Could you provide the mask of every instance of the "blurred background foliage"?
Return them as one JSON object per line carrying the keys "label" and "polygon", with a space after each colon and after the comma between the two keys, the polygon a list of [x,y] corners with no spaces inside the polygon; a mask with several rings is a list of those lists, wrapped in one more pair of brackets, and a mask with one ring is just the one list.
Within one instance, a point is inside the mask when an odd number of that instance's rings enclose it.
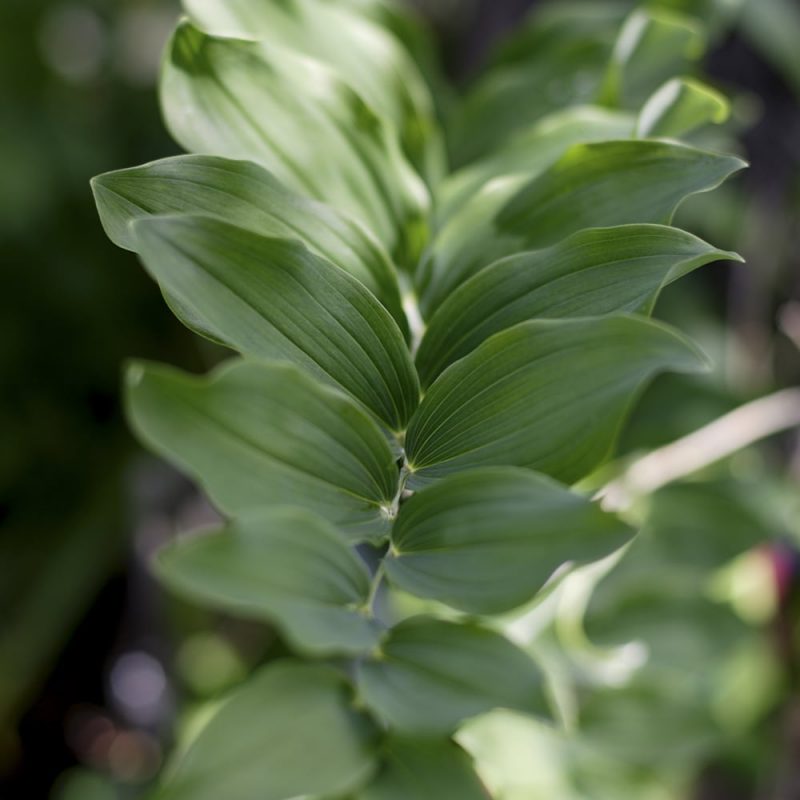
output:
{"label": "blurred background foliage", "polygon": [[[201,522],[213,514],[185,481],[138,450],[125,428],[119,401],[119,368],[125,357],[151,357],[199,370],[216,357],[176,323],[133,257],[112,247],[100,229],[87,183],[92,174],[176,153],[162,128],[154,86],[163,44],[178,14],[177,3],[159,0],[4,0],[0,15],[0,260],[3,267],[0,421],[0,793],[1,797],[109,800],[137,797],[160,767],[164,747],[200,722],[216,696],[259,662],[287,652],[273,632],[188,607],[160,593],[147,574],[147,556],[175,530]],[[646,499],[632,510],[644,529],[624,557],[583,571],[559,586],[541,605],[509,622],[511,633],[547,664],[567,728],[582,733],[565,736],[503,711],[467,725],[460,739],[479,759],[483,775],[502,800],[739,800],[800,799],[800,556],[800,439],[792,432],[747,449]],[[640,69],[698,74],[732,98],[733,113],[726,126],[697,134],[697,142],[744,153],[753,168],[722,189],[684,204],[677,223],[717,244],[743,253],[747,265],[717,264],[668,289],[659,305],[659,315],[691,333],[715,359],[716,370],[705,379],[663,377],[647,392],[622,437],[618,467],[719,417],[742,403],[800,382],[800,5],[793,0],[657,0],[643,4],[683,26],[683,47],[668,39]],[[471,98],[447,127],[452,163],[459,164],[556,108],[611,90],[601,82],[622,22],[637,2],[616,1],[420,0],[412,4],[433,22],[444,56],[439,65],[428,40],[385,3],[352,0],[387,18],[424,63],[447,116],[450,94],[439,74],[446,71]],[[637,84],[616,87],[624,106],[641,104]],[[472,80],[486,58],[496,66],[489,78]],[[514,35],[498,49],[492,43],[511,30]]]}

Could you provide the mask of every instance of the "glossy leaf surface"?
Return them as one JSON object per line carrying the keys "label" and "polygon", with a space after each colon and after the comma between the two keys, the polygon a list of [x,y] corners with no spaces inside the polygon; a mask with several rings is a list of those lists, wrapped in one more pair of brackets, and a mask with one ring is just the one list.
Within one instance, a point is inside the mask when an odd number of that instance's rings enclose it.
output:
{"label": "glossy leaf surface", "polygon": [[431,386],[409,428],[405,443],[414,485],[479,466],[502,465],[529,467],[571,484],[589,473],[607,457],[629,406],[645,381],[663,370],[694,371],[704,368],[704,360],[693,346],[673,330],[640,317],[623,315],[606,317],[524,322],[493,336],[468,355],[448,368]]}
{"label": "glossy leaf surface", "polygon": [[130,417],[138,433],[150,447],[198,480],[221,510],[232,515],[274,504],[294,504],[310,509],[344,529],[353,539],[381,536],[388,527],[381,508],[389,504],[396,490],[397,470],[386,439],[372,420],[346,397],[319,384],[290,365],[237,362],[203,378],[191,377],[171,368],[136,364],[128,372],[128,401]]}
{"label": "glossy leaf surface", "polygon": [[435,599],[468,613],[491,614],[512,610],[532,599],[556,570],[567,562],[586,563],[605,557],[627,542],[634,532],[587,499],[546,478],[526,470],[510,468],[486,468],[449,477],[420,492],[403,505],[392,531],[392,549],[386,563],[389,580],[414,595]]}
{"label": "glossy leaf surface", "polygon": [[168,49],[161,85],[162,103],[167,124],[174,137],[189,151],[252,160],[264,165],[292,190],[324,201],[366,223],[389,249],[396,250],[407,226],[418,226],[428,204],[426,188],[402,155],[396,135],[354,90],[323,64],[275,45],[209,36],[185,22],[179,26]]}
{"label": "glossy leaf surface", "polygon": [[343,388],[393,430],[401,430],[418,403],[418,382],[403,336],[389,313],[360,282],[313,253],[298,241],[264,237],[209,216],[146,217],[133,223],[138,251],[146,268],[170,296],[180,302],[175,312],[191,327],[246,355],[291,361],[321,379]]}
{"label": "glossy leaf surface", "polygon": [[212,215],[265,236],[277,238],[299,238],[313,251],[348,272],[363,283],[388,308],[399,325],[404,328],[407,324],[402,310],[396,273],[390,259],[378,242],[363,226],[332,208],[291,191],[264,168],[251,162],[199,155],[168,158],[139,167],[107,173],[94,179],[92,183],[102,221],[109,238],[124,249],[136,250],[136,241],[130,227],[131,221],[154,215],[195,214]]}
{"label": "glossy leaf surface", "polygon": [[663,286],[712,261],[740,257],[716,249],[694,236],[675,228],[655,225],[628,225],[609,228],[583,230],[549,248],[508,257],[485,268],[457,289],[434,314],[418,352],[416,362],[423,386],[427,386],[450,364],[467,354],[493,334],[526,320],[600,315],[621,312],[649,311]]}

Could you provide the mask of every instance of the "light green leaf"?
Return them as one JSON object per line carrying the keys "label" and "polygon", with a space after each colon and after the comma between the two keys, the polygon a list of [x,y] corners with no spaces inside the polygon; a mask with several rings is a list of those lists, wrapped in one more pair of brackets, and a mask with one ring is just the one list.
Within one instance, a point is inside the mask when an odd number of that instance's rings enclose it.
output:
{"label": "light green leaf", "polygon": [[291,365],[235,362],[214,372],[209,378],[189,376],[168,367],[136,364],[129,370],[127,396],[131,421],[144,443],[198,480],[223,512],[236,515],[274,504],[296,505],[310,509],[344,529],[353,540],[385,535],[387,524],[382,508],[389,505],[396,491],[397,469],[385,437],[373,421],[345,396],[314,381]]}
{"label": "light green leaf", "polygon": [[637,124],[636,135],[640,137],[672,137],[676,138],[687,135],[699,127],[712,123],[721,124],[727,120],[730,112],[729,104],[723,95],[701,82],[688,78],[676,78],[667,82],[650,97],[641,110]]}
{"label": "light green leaf", "polygon": [[328,206],[308,199],[286,188],[268,171],[253,163],[208,156],[179,156],[150,163],[140,167],[107,173],[93,179],[92,185],[103,225],[109,238],[124,249],[135,250],[136,243],[130,227],[131,220],[154,215],[197,213],[215,216],[262,235],[279,238],[299,238],[315,253],[326,258],[358,279],[384,304],[404,331],[407,325],[400,298],[397,275],[388,256],[374,237],[360,224]]}
{"label": "light green leaf", "polygon": [[618,140],[574,144],[545,171],[528,180],[519,174],[491,182],[455,215],[433,243],[420,269],[421,305],[426,316],[436,309],[458,285],[494,261],[521,251],[549,246],[582,229],[637,223],[669,224],[676,209],[687,196],[715,188],[727,177],[745,166],[745,162],[733,156],[707,152],[674,142],[639,140]]}
{"label": "light green leaf", "polygon": [[431,157],[430,149],[437,146],[432,98],[416,64],[396,38],[383,27],[340,3],[315,0],[293,0],[289,2],[253,2],[249,0],[183,0],[183,4],[192,21],[201,29],[220,36],[259,40],[291,49],[330,65],[378,113],[390,120],[400,133],[406,151],[414,163],[423,168]]}
{"label": "light green leaf", "polygon": [[637,108],[660,85],[674,75],[686,72],[704,54],[706,45],[704,32],[698,22],[690,17],[661,9],[637,9],[626,20],[617,39],[601,92],[601,100],[604,104],[629,108]]}
{"label": "light green leaf", "polygon": [[391,251],[413,263],[414,254],[408,252],[409,241],[418,237],[429,202],[424,184],[403,157],[395,132],[365,104],[362,98],[323,64],[276,45],[208,36],[186,22],[180,24],[168,49],[161,85],[162,103],[167,124],[174,137],[189,151],[252,160],[265,165],[279,180],[293,190],[325,202],[365,223]]}
{"label": "light green leaf", "polygon": [[746,166],[745,162],[735,156],[708,152],[674,142],[630,140],[573,145],[553,167],[522,189],[502,210],[497,221],[499,228],[523,236],[527,247],[538,247],[553,243],[582,228],[601,227],[637,222],[669,224],[678,204],[688,196],[713,189],[732,174]]}
{"label": "light green leaf", "polygon": [[636,316],[620,316],[524,322],[493,336],[468,355],[448,368],[431,386],[409,428],[405,444],[414,487],[426,481],[479,466],[498,465],[529,467],[571,484],[589,473],[608,456],[628,409],[639,390],[650,377],[664,370],[699,371],[706,365],[702,356],[688,341],[668,327]]}
{"label": "light green leaf", "polygon": [[398,732],[422,733],[430,736],[450,734],[464,720],[498,707],[502,707],[537,715],[548,714],[540,670],[528,655],[499,634],[473,624],[462,624],[415,616],[388,632],[379,652],[374,658],[360,663],[358,669],[358,685],[361,696],[368,706]]}
{"label": "light green leaf", "polygon": [[267,238],[211,217],[185,215],[172,217],[146,217],[132,223],[137,248],[144,265],[171,298],[178,300],[177,314],[192,328],[247,355],[292,361],[324,381],[342,387],[393,430],[402,430],[418,402],[418,381],[403,336],[390,314],[360,282],[313,253],[297,240]]}
{"label": "light green leaf", "polygon": [[281,507],[252,513],[235,521],[222,531],[181,538],[158,552],[155,568],[161,580],[174,590],[202,603],[253,619],[264,619],[277,625],[296,648],[313,655],[354,654],[366,652],[377,644],[378,632],[375,624],[359,611],[366,605],[370,589],[370,578],[365,566],[335,528],[315,515],[300,509]]}
{"label": "light green leaf", "polygon": [[357,789],[368,780],[376,767],[376,731],[366,717],[353,709],[348,686],[340,674],[328,667],[307,665],[297,662],[277,662],[263,669],[232,695],[168,772],[164,783],[154,800],[288,800],[305,795],[349,792]]}
{"label": "light green leaf", "polygon": [[427,386],[450,364],[467,354],[493,334],[530,319],[593,316],[619,312],[650,312],[663,286],[705,264],[722,259],[741,260],[736,254],[718,250],[692,235],[674,228],[656,225],[626,225],[617,227],[583,230],[549,248],[508,257],[485,268],[457,289],[434,314],[418,351],[416,362],[422,385]]}
{"label": "light green leaf", "polygon": [[587,563],[607,556],[627,542],[634,531],[581,496],[547,478],[525,470],[495,466],[449,477],[418,493],[402,506],[392,531],[392,550],[385,563],[390,581],[416,596],[435,599],[468,613],[493,614],[511,610],[531,600],[557,569],[567,562]]}
{"label": "light green leaf", "polygon": [[464,750],[451,740],[433,739],[416,739],[391,737],[384,745],[382,767],[373,782],[355,795],[354,800],[451,800],[489,800],[489,795],[474,770],[470,758]]}

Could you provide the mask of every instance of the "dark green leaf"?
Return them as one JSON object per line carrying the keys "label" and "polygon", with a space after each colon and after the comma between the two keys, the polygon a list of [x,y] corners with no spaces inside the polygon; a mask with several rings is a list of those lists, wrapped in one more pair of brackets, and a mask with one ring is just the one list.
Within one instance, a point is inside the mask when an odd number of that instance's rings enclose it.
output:
{"label": "dark green leaf", "polygon": [[423,311],[428,316],[461,283],[494,261],[517,252],[549,246],[582,229],[636,223],[669,223],[678,205],[688,196],[715,188],[729,175],[745,166],[745,162],[733,156],[707,152],[674,142],[639,140],[623,140],[575,144],[545,171],[529,180],[518,174],[490,183],[455,215],[437,236],[419,272]]}
{"label": "dark green leaf", "polygon": [[487,468],[449,477],[415,495],[402,506],[392,531],[392,551],[386,562],[388,578],[402,589],[418,596],[435,599],[468,613],[491,614],[512,610],[533,598],[558,567],[568,562],[586,563],[605,557],[628,541],[633,533],[628,527],[581,496],[546,478],[526,470],[497,467]]}
{"label": "dark green leaf", "polygon": [[450,734],[464,719],[501,707],[539,715],[549,714],[540,670],[528,655],[499,634],[473,624],[459,624],[421,616],[403,622],[388,633],[379,653],[372,659],[361,662],[358,671],[359,691],[366,704],[397,731],[438,735]]}
{"label": "dark green leaf", "polygon": [[404,250],[406,233],[416,238],[428,205],[427,189],[403,157],[395,132],[365,104],[361,97],[324,65],[276,45],[208,36],[185,22],[179,26],[170,45],[162,76],[161,93],[166,121],[174,137],[189,151],[257,161],[271,170],[288,188],[324,201],[366,223],[390,250]]}
{"label": "dark green leaf", "polygon": [[336,653],[355,654],[367,651],[378,642],[377,627],[361,612],[366,605],[370,589],[369,575],[363,563],[332,526],[310,512],[289,508],[275,508],[250,514],[234,522],[223,531],[182,538],[162,549],[158,554],[156,566],[160,578],[173,589],[198,601],[250,618],[265,619],[278,625],[294,646],[315,656]]}
{"label": "dark green leaf", "polygon": [[384,746],[383,763],[381,770],[372,783],[356,794],[354,800],[489,800],[489,795],[474,770],[469,755],[451,740],[431,739],[412,739],[395,737],[389,739]]}
{"label": "dark green leaf", "polygon": [[288,800],[306,795],[349,792],[357,789],[367,781],[375,768],[375,730],[366,718],[353,709],[347,684],[337,672],[325,666],[311,666],[295,662],[278,662],[260,671],[227,701],[168,771],[164,786],[155,794],[156,800]]}
{"label": "dark green leaf", "polygon": [[407,325],[400,298],[397,276],[388,256],[374,237],[355,221],[331,208],[290,191],[265,169],[253,163],[208,156],[179,156],[158,161],[140,167],[103,174],[94,179],[92,185],[103,225],[110,239],[123,248],[135,251],[136,243],[129,224],[132,220],[153,215],[196,213],[216,216],[262,235],[278,238],[299,238],[312,250],[348,272],[363,283],[389,310],[404,332]]}
{"label": "dark green leaf", "polygon": [[264,237],[214,218],[187,215],[174,217],[145,217],[133,223],[137,249],[146,268],[178,304],[177,313],[191,327],[247,355],[293,361],[321,379],[345,389],[393,430],[402,430],[418,402],[418,382],[403,336],[388,312],[362,284],[327,261],[313,254],[299,241]]}
{"label": "dark green leaf", "polygon": [[166,367],[135,365],[128,372],[128,398],[131,420],[139,435],[151,448],[199,480],[214,502],[231,516],[273,504],[291,504],[309,508],[347,531],[352,538],[380,537],[386,532],[387,522],[382,509],[390,504],[396,490],[397,470],[386,439],[373,421],[346,397],[319,384],[290,365],[235,362],[218,370],[209,378],[195,378]]}
{"label": "dark green leaf", "polygon": [[746,166],[745,162],[734,156],[708,152],[673,142],[647,141],[611,141],[573,145],[555,165],[520,191],[501,212],[497,221],[500,229],[523,236],[527,247],[538,247],[553,243],[582,228],[610,226],[635,222],[669,223],[676,208],[687,196],[715,188],[730,175]]}
{"label": "dark green leaf", "polygon": [[671,227],[652,225],[629,225],[610,228],[584,230],[549,248],[508,257],[485,268],[457,289],[434,314],[418,352],[416,362],[422,385],[427,386],[450,364],[467,354],[491,335],[521,322],[532,319],[590,316],[629,311],[649,311],[663,286],[707,263],[721,259],[741,260],[734,254],[718,250],[692,235]]}
{"label": "dark green leaf", "polygon": [[530,467],[569,483],[584,477],[608,455],[632,400],[647,379],[664,370],[695,371],[704,368],[704,359],[688,341],[667,327],[632,315],[566,320],[541,320],[522,323],[491,337],[467,356],[449,367],[431,386],[410,425],[405,443],[413,485],[478,466],[503,465]]}

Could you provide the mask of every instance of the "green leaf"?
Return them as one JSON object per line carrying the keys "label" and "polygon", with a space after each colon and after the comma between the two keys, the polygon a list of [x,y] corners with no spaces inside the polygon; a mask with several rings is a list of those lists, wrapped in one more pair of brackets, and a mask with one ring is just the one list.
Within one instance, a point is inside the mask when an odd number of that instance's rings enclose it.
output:
{"label": "green leaf", "polygon": [[677,78],[669,81],[652,95],[641,110],[637,124],[636,135],[640,137],[672,137],[676,138],[687,135],[696,129],[711,123],[721,124],[728,119],[730,108],[726,98],[714,89],[698,81],[688,78]]}
{"label": "green leaf", "polygon": [[703,357],[687,340],[666,326],[633,316],[622,315],[568,320],[541,320],[525,322],[493,336],[468,355],[448,368],[431,386],[410,425],[406,440],[407,457],[412,474],[411,486],[478,466],[499,465],[530,467],[570,484],[587,475],[608,456],[628,409],[639,390],[650,377],[664,370],[697,371],[706,366]]}
{"label": "green leaf", "polygon": [[354,710],[345,679],[331,668],[292,662],[277,662],[263,669],[232,695],[168,772],[164,785],[155,795],[156,800],[285,800],[306,795],[350,792],[364,784],[375,770],[375,730],[366,717]]}
{"label": "green leaf", "polygon": [[360,282],[310,251],[299,241],[264,237],[212,217],[188,216],[142,218],[133,223],[136,247],[147,270],[179,305],[176,312],[190,327],[246,355],[293,361],[320,379],[343,388],[393,430],[402,430],[418,402],[418,381],[402,334],[388,312]]}
{"label": "green leaf", "polygon": [[578,106],[556,112],[519,131],[501,147],[454,173],[443,182],[437,198],[437,217],[445,220],[470,200],[483,185],[504,176],[525,173],[529,178],[551,165],[571,145],[575,143],[625,138],[633,134],[636,118],[628,112],[619,112],[593,106]]}
{"label": "green leaf", "polygon": [[573,144],[550,168],[527,180],[519,174],[491,182],[455,215],[438,235],[420,269],[421,305],[426,316],[436,309],[458,285],[494,261],[518,252],[550,246],[582,229],[637,223],[667,224],[682,201],[692,194],[712,190],[730,175],[745,166],[745,162],[733,156],[707,152],[674,142],[639,140],[621,140]]}
{"label": "green leaf", "polygon": [[292,190],[326,202],[364,222],[390,250],[413,260],[404,236],[410,229],[416,237],[429,203],[424,184],[404,158],[395,132],[365,104],[364,100],[325,65],[276,45],[208,36],[184,21],[172,37],[162,75],[161,91],[164,114],[171,133],[188,151],[252,160],[264,165]]}
{"label": "green leaf", "polygon": [[613,52],[601,93],[601,100],[605,104],[635,109],[661,84],[676,74],[684,73],[703,56],[706,46],[705,35],[698,22],[690,17],[660,9],[638,9],[629,16],[622,27]]}
{"label": "green leaf", "polygon": [[382,767],[374,781],[355,795],[354,800],[447,800],[451,798],[461,800],[489,800],[489,795],[474,770],[470,758],[464,750],[451,740],[433,739],[415,739],[391,737],[384,746]]}
{"label": "green leaf", "polygon": [[708,152],[674,142],[632,140],[580,144],[572,146],[553,167],[521,190],[499,214],[497,222],[500,229],[523,236],[527,247],[538,247],[553,243],[582,228],[601,227],[637,222],[668,224],[680,202],[688,196],[713,189],[732,174],[746,166],[745,162],[734,156]]}
{"label": "green leaf", "polygon": [[568,562],[585,563],[604,558],[627,542],[634,531],[581,496],[547,478],[525,470],[495,466],[449,477],[418,493],[402,506],[392,531],[392,550],[386,561],[387,575],[394,584],[417,596],[438,600],[467,613],[492,614],[509,611],[531,600],[558,568]]}
{"label": "green leaf", "polygon": [[416,362],[422,385],[427,386],[450,364],[467,354],[493,334],[530,319],[592,316],[620,312],[650,311],[663,286],[705,264],[722,259],[741,260],[736,254],[718,250],[692,235],[674,228],[655,225],[627,225],[609,228],[583,230],[549,248],[508,257],[485,268],[459,287],[439,308],[433,316],[418,351]]}
{"label": "green leaf", "polygon": [[540,670],[528,655],[499,634],[473,624],[462,624],[415,616],[388,632],[378,655],[358,665],[358,690],[366,704],[396,731],[432,735],[447,735],[466,719],[499,707],[540,715],[548,714]]}
{"label": "green leaf", "polygon": [[603,78],[603,69],[611,54],[618,29],[624,14],[617,3],[561,1],[536,7],[530,21],[505,47],[500,62],[485,72],[453,114],[450,135],[454,165],[460,166],[495,150],[518,130],[559,109],[595,101]]}
{"label": "green leaf", "polygon": [[388,523],[381,509],[389,505],[396,491],[397,469],[387,441],[375,423],[344,395],[317,383],[291,365],[232,362],[206,377],[191,377],[168,367],[136,364],[128,372],[127,398],[132,425],[148,446],[198,480],[221,509],[232,516],[274,504],[289,504],[308,508],[344,529],[353,540],[385,535]]}
{"label": "green leaf", "polygon": [[103,225],[110,240],[126,250],[136,250],[136,243],[129,224],[133,220],[153,215],[202,214],[215,216],[263,235],[278,238],[299,238],[314,252],[340,267],[362,282],[387,308],[404,331],[408,328],[399,293],[397,274],[388,256],[374,237],[360,224],[332,208],[306,198],[286,188],[268,171],[253,163],[208,156],[179,156],[150,163],[140,167],[107,173],[93,179],[92,185]]}
{"label": "green leaf", "polygon": [[310,0],[294,0],[290,2],[253,2],[249,0],[183,0],[183,5],[194,23],[203,30],[220,36],[259,40],[286,47],[327,64],[355,89],[376,112],[390,120],[400,133],[408,156],[418,165],[424,167],[431,155],[428,151],[434,145],[435,125],[432,99],[417,65],[395,37],[383,27],[339,3]]}
{"label": "green leaf", "polygon": [[264,619],[277,625],[296,648],[313,655],[356,654],[368,651],[378,643],[376,624],[358,611],[367,604],[370,588],[370,578],[364,564],[331,525],[313,514],[295,508],[274,508],[252,513],[234,522],[222,531],[181,538],[161,550],[155,563],[159,578],[174,590],[202,603],[253,619]]}

